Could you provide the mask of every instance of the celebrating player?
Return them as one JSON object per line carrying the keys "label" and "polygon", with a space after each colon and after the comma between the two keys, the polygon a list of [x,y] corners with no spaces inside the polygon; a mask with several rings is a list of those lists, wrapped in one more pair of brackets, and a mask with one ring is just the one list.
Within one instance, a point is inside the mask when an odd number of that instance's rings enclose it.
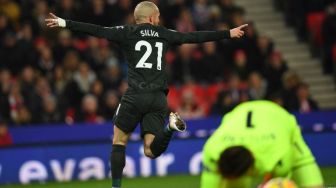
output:
{"label": "celebrating player", "polygon": [[164,59],[167,50],[171,45],[187,43],[198,43],[217,40],[242,37],[245,32],[241,30],[247,25],[240,26],[229,31],[209,31],[186,33],[181,33],[159,26],[159,19],[160,13],[158,8],[154,3],[147,1],[143,1],[137,5],[134,11],[135,25],[128,25],[112,27],[103,27],[91,24],[65,20],[50,13],[51,18],[46,19],[47,26],[52,27],[64,27],[74,31],[80,31],[97,37],[101,37],[117,43],[123,50],[128,61],[128,80],[129,88],[123,97],[114,117],[114,133],[111,160],[112,187],[121,187],[122,172],[125,165],[125,147],[130,135],[140,121],[141,127],[141,134],[144,139],[144,151],[145,155],[151,158],[155,158],[161,155],[167,148],[174,131],[184,131],[186,126],[182,119],[175,113],[170,113],[168,126],[164,128],[165,118],[168,110],[166,96],[168,92],[167,85],[166,66]]}
{"label": "celebrating player", "polygon": [[322,188],[323,180],[320,171],[310,150],[303,140],[301,133],[296,121],[295,117],[278,105],[269,101],[255,101],[244,103],[238,106],[232,111],[225,115],[220,126],[205,144],[203,152],[203,162],[204,168],[201,179],[201,188],[228,188],[232,187],[247,188],[251,187],[252,180],[259,177],[263,177],[265,182],[270,179],[276,177],[287,177],[292,179],[297,183],[299,187],[310,188]]}

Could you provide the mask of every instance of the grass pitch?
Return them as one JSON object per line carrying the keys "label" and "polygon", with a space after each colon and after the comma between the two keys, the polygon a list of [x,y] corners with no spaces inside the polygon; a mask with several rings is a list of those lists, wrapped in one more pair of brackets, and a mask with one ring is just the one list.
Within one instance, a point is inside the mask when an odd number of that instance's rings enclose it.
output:
{"label": "grass pitch", "polygon": [[[200,176],[179,175],[177,176],[157,177],[139,178],[123,179],[123,187],[126,188],[187,188],[185,187],[191,188],[195,188],[199,187]],[[13,185],[1,186],[1,188],[106,188],[111,187],[111,180],[106,180],[98,181],[94,180],[92,181],[82,182],[76,181],[64,183],[51,183],[43,184],[21,185]],[[326,187],[327,186],[336,186],[336,167],[329,167],[325,168],[322,168],[322,172],[324,177]]]}

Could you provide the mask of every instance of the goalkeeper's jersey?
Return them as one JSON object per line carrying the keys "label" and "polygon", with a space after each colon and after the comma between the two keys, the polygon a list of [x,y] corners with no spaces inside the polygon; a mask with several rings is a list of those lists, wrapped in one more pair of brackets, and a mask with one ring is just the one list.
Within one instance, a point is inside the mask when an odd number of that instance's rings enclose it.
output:
{"label": "goalkeeper's jersey", "polygon": [[262,176],[267,173],[271,173],[275,175],[286,175],[290,170],[293,164],[293,154],[292,149],[294,133],[298,129],[297,123],[294,116],[290,114],[277,104],[267,101],[254,101],[244,103],[238,106],[224,117],[220,126],[209,139],[206,143],[204,147],[203,159],[204,167],[211,171],[217,171],[217,162],[221,153],[228,147],[240,145],[245,146],[252,152],[255,159],[255,169],[258,175]]}

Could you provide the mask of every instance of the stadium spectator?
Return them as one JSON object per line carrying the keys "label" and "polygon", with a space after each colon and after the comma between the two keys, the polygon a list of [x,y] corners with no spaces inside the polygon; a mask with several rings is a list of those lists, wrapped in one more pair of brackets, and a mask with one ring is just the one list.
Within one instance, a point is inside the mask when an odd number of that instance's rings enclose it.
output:
{"label": "stadium spectator", "polygon": [[[105,2],[107,1],[101,0],[96,0],[94,1],[86,1],[84,5],[84,7],[79,15],[81,15],[81,20],[86,20],[90,23],[94,23],[99,25],[108,26],[111,24],[111,18],[113,18],[113,16],[109,14],[112,12],[110,11],[111,7],[110,5]],[[117,16],[120,18],[121,15],[123,19],[124,12],[119,12],[120,16]]]}
{"label": "stadium spectator", "polygon": [[108,90],[105,96],[104,104],[104,110],[103,115],[104,113],[104,118],[107,120],[112,120],[113,117],[118,107],[120,100],[118,95],[117,92],[116,92],[112,90]]}
{"label": "stadium spectator", "polygon": [[[52,92],[51,87],[46,77],[38,77],[34,86],[34,89],[28,95],[25,99],[25,104],[30,115],[29,121],[34,122],[39,122],[41,118],[41,113],[43,110],[43,103],[46,98],[53,96]],[[37,112],[35,113],[30,113],[32,112]]]}
{"label": "stadium spectator", "polygon": [[319,109],[317,104],[310,96],[309,90],[309,86],[307,84],[303,83],[302,83],[298,86],[297,91],[297,98],[295,102],[294,103],[294,108],[289,110],[291,110],[298,111],[302,113],[306,113],[314,111]]}
{"label": "stadium spectator", "polygon": [[20,76],[20,84],[21,92],[24,98],[24,100],[28,102],[33,100],[35,92],[34,94],[33,90],[34,91],[37,79],[36,78],[37,72],[34,68],[30,66],[27,66],[23,68],[23,69]]}
{"label": "stadium spectator", "polygon": [[191,32],[196,30],[196,26],[192,23],[194,23],[193,20],[191,13],[188,9],[183,9],[180,13],[180,15],[178,19],[177,18],[176,27],[177,31],[184,32]]}
{"label": "stadium spectator", "polygon": [[173,62],[171,66],[172,72],[172,82],[176,84],[182,84],[188,81],[189,80],[195,80],[195,79],[200,77],[199,73],[196,71],[201,70],[200,65],[200,61],[198,61],[193,57],[193,53],[195,50],[196,45],[190,44],[186,44],[179,47],[177,56]]}
{"label": "stadium spectator", "polygon": [[20,84],[16,81],[14,81],[11,85],[9,94],[7,99],[9,103],[9,111],[11,120],[15,123],[20,124],[21,122],[20,112],[23,112],[19,110],[26,107],[24,105],[24,98],[21,93],[21,91]]}
{"label": "stadium spectator", "polygon": [[104,88],[103,84],[100,80],[96,79],[90,86],[90,94],[94,95],[96,97],[98,101],[98,105],[99,107],[103,107],[105,103],[104,100]]}
{"label": "stadium spectator", "polygon": [[80,58],[78,53],[74,50],[69,50],[71,51],[67,51],[63,59],[63,62],[62,62],[65,72],[66,78],[70,79],[74,73],[78,68],[80,63]]}
{"label": "stadium spectator", "polygon": [[22,55],[17,43],[17,39],[15,33],[11,32],[8,32],[4,34],[3,43],[0,48],[0,56],[1,62],[2,62],[0,66],[3,68],[7,68],[15,75],[20,72],[25,62],[21,55]]}
{"label": "stadium spectator", "polygon": [[208,2],[208,0],[195,0],[193,4],[191,9],[192,13],[193,19],[198,30],[202,29],[206,29],[209,22],[210,16],[210,8]]}
{"label": "stadium spectator", "polygon": [[63,68],[60,66],[56,66],[54,70],[54,73],[52,79],[54,81],[50,83],[52,84],[51,86],[54,93],[58,98],[61,98],[63,96],[65,88],[68,82],[66,78],[65,79],[65,74]]}
{"label": "stadium spectator", "polygon": [[256,72],[252,72],[249,76],[248,85],[249,83],[249,98],[252,100],[260,100],[265,98],[267,93],[267,84],[265,80],[263,80],[262,76],[260,73]]}
{"label": "stadium spectator", "polygon": [[92,63],[93,70],[99,73],[103,72],[106,68],[108,66],[112,64],[116,64],[119,63],[119,62],[114,52],[109,48],[108,43],[106,40],[101,40],[100,43],[101,43],[99,48],[97,56],[95,56],[94,60],[95,60],[93,65]]}
{"label": "stadium spectator", "polygon": [[248,100],[248,93],[246,89],[240,87],[241,85],[241,81],[238,75],[232,75],[229,80],[228,87],[228,88],[226,91],[227,93],[230,97],[234,106],[235,106],[240,103]]}
{"label": "stadium spectator", "polygon": [[123,78],[122,71],[119,64],[116,62],[115,62],[107,65],[107,69],[103,72],[102,79],[104,82],[105,87],[108,88],[112,89],[116,89],[121,85]]}
{"label": "stadium spectator", "polygon": [[33,20],[36,24],[37,28],[34,30],[40,31],[39,33],[44,35],[47,34],[46,25],[45,27],[44,20],[48,17],[49,11],[49,9],[48,2],[44,0],[39,0],[34,3],[34,10],[32,11],[33,19],[35,20]]}
{"label": "stadium spectator", "polygon": [[132,1],[130,0],[119,0],[114,4],[112,5],[111,10],[111,15],[109,19],[111,19],[111,24],[115,25],[119,25],[123,24],[126,20],[126,19],[131,12],[131,14],[133,13],[132,6]]}
{"label": "stadium spectator", "polygon": [[15,123],[18,125],[22,125],[29,124],[33,123],[33,118],[31,112],[26,106],[22,106],[22,107],[18,109],[17,118]]}
{"label": "stadium spectator", "polygon": [[183,92],[182,97],[182,101],[180,106],[177,110],[177,111],[182,118],[187,119],[195,119],[203,117],[205,114],[205,109],[201,105],[196,102],[194,94],[192,91],[193,90],[187,90]]}
{"label": "stadium spectator", "polygon": [[4,13],[0,12],[0,41],[1,47],[3,46],[3,42],[5,34],[11,32],[13,32],[13,25],[12,27],[11,22],[9,22],[8,18]]}
{"label": "stadium spectator", "polygon": [[59,123],[63,121],[62,115],[62,111],[58,108],[56,98],[53,96],[49,96],[43,99],[43,109],[39,122],[46,123]]}
{"label": "stadium spectator", "polygon": [[91,85],[95,80],[96,79],[96,75],[90,68],[86,62],[82,62],[79,66],[78,71],[75,72],[73,78],[76,83],[78,86],[81,92],[84,94],[88,93]]}
{"label": "stadium spectator", "polygon": [[294,108],[293,105],[295,103],[297,90],[298,87],[301,82],[301,79],[295,72],[291,71],[287,71],[283,76],[282,80],[284,88],[283,89],[282,93],[283,97],[284,107],[287,109],[292,109]]}
{"label": "stadium spectator", "polygon": [[222,81],[224,79],[222,78],[221,77],[223,72],[227,69],[227,65],[226,64],[218,53],[216,53],[216,43],[214,42],[208,42],[202,44],[203,49],[204,53],[203,57],[201,61],[203,63],[203,67],[204,67],[202,71],[203,79],[205,81],[208,83],[214,83],[218,81]]}
{"label": "stadium spectator", "polygon": [[61,30],[58,34],[57,41],[55,45],[54,45],[52,49],[53,51],[53,56],[56,58],[54,58],[57,63],[61,63],[63,60],[63,59],[67,53],[68,52],[72,50],[74,50],[74,48],[72,44],[73,42],[72,36],[69,30]]}
{"label": "stadium spectator", "polygon": [[0,122],[0,147],[4,147],[13,145],[13,142],[12,137],[8,130],[7,124],[1,117]]}
{"label": "stadium spectator", "polygon": [[40,49],[40,59],[38,61],[38,68],[43,75],[50,75],[52,72],[54,68],[56,63],[55,62],[53,56],[52,51],[49,47],[45,46],[44,47]]}
{"label": "stadium spectator", "polygon": [[230,96],[228,92],[226,92],[222,91],[218,93],[217,100],[215,104],[211,107],[211,114],[214,115],[223,115],[228,112],[232,110],[233,109],[235,105],[233,101],[231,96]]}
{"label": "stadium spectator", "polygon": [[13,0],[4,0],[0,1],[0,12],[2,12],[6,14],[10,20],[14,23],[18,23],[20,18],[20,8],[18,4]]}
{"label": "stadium spectator", "polygon": [[97,59],[100,58],[99,55],[99,47],[100,43],[98,38],[90,36],[89,36],[86,41],[87,42],[87,46],[84,52],[83,56],[85,60],[89,63],[91,67],[94,67],[94,64],[97,64]]}
{"label": "stadium spectator", "polygon": [[57,2],[56,3],[56,11],[57,15],[58,15],[65,19],[76,19],[78,14],[78,10],[76,9],[75,2],[74,0],[61,0]]}
{"label": "stadium spectator", "polygon": [[232,15],[236,12],[243,12],[243,9],[241,7],[237,6],[233,3],[233,0],[219,0],[219,4],[221,12],[221,21],[228,23],[231,22]]}
{"label": "stadium spectator", "polygon": [[272,54],[273,50],[273,43],[269,37],[265,36],[259,36],[257,40],[257,56],[256,54],[259,63],[260,62],[264,67],[267,63],[265,62],[267,61],[269,56]]}
{"label": "stadium spectator", "polygon": [[246,55],[245,51],[241,50],[237,50],[234,54],[234,63],[232,68],[232,72],[237,75],[239,76],[239,77],[242,81],[246,81],[248,77],[249,73],[248,64]]}
{"label": "stadium spectator", "polygon": [[36,66],[36,64],[38,57],[38,53],[34,45],[33,36],[32,26],[29,23],[25,22],[27,23],[23,23],[20,29],[17,34],[18,42],[17,40],[18,52],[19,50],[18,56],[19,54],[22,62],[23,60],[25,65]]}
{"label": "stadium spectator", "polygon": [[253,22],[249,22],[248,25],[248,27],[246,29],[246,37],[243,45],[246,51],[249,64],[248,67],[250,71],[258,71],[262,70],[265,63],[264,64],[264,60],[260,52],[261,52],[261,49],[259,49],[258,42],[259,39],[257,31]]}
{"label": "stadium spectator", "polygon": [[288,68],[285,61],[284,61],[280,52],[273,52],[269,59],[269,60],[268,64],[265,67],[264,74],[269,84],[268,85],[268,90],[271,91],[278,91],[282,89],[282,77],[284,73],[288,70]]}
{"label": "stadium spectator", "polygon": [[88,94],[83,97],[82,104],[81,108],[78,114],[77,113],[76,121],[80,122],[95,123],[100,123],[104,121],[103,117],[98,113],[98,103],[97,99],[94,95]]}

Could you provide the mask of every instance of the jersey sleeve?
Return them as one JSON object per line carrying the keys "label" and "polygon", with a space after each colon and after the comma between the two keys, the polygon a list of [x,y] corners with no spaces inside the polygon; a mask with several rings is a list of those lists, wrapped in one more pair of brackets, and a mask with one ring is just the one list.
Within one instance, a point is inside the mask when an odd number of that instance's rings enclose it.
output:
{"label": "jersey sleeve", "polygon": [[105,27],[88,23],[79,22],[68,20],[66,20],[66,28],[70,29],[70,30],[82,32],[93,36],[101,38],[105,38],[111,41],[118,42],[119,42],[123,41],[126,35],[125,33],[127,32],[125,26]]}
{"label": "jersey sleeve", "polygon": [[218,31],[199,31],[186,33],[182,33],[177,31],[166,29],[167,37],[168,41],[172,44],[176,44],[195,43],[200,43],[204,42],[215,41],[225,39],[230,39],[230,33],[228,30]]}

